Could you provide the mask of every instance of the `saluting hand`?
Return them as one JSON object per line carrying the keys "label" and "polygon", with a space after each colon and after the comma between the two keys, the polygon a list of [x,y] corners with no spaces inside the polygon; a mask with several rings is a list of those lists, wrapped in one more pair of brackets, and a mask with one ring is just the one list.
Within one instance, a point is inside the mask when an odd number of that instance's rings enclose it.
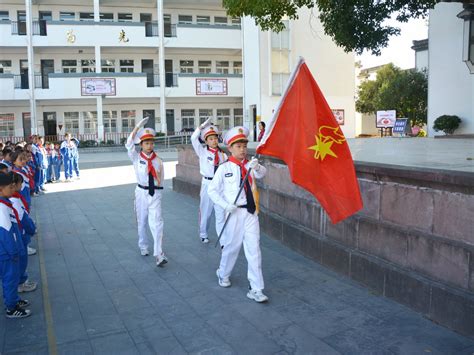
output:
{"label": "saluting hand", "polygon": [[148,121],[149,119],[150,118],[146,117],[144,118],[140,121],[138,122],[137,127],[140,128],[144,127]]}

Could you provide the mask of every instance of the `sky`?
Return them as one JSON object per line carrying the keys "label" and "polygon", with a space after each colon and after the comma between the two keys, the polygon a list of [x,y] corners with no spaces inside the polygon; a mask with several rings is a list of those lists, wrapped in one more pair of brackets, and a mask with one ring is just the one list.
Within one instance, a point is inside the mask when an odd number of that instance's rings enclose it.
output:
{"label": "sky", "polygon": [[404,69],[413,68],[415,65],[415,53],[411,48],[413,40],[427,39],[428,35],[427,19],[413,19],[406,23],[399,23],[394,20],[387,21],[394,26],[401,28],[401,34],[398,36],[391,36],[388,47],[383,49],[380,56],[375,56],[368,53],[364,53],[360,56],[356,56],[356,60],[360,60],[362,64],[362,68],[369,68],[375,66],[386,64],[391,62]]}

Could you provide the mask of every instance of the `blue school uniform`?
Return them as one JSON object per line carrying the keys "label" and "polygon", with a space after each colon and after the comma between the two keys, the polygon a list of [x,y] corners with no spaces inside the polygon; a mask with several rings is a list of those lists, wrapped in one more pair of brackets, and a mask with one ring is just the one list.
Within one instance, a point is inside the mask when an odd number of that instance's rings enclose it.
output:
{"label": "blue school uniform", "polygon": [[[72,168],[74,172],[75,172],[77,177],[79,177],[79,155],[78,148],[80,143],[78,139],[72,137],[71,142],[73,142],[72,151]],[[71,172],[71,176],[72,178],[72,174]]]}
{"label": "blue school uniform", "polygon": [[27,204],[25,207],[29,209],[31,205],[31,196],[30,183],[29,179],[28,172],[25,168],[20,169],[16,167],[13,167],[13,171],[18,174],[22,176],[23,180],[23,181],[20,193],[24,198],[25,199]]}
{"label": "blue school uniform", "polygon": [[20,299],[18,295],[18,288],[20,276],[19,257],[26,252],[23,242],[22,237],[12,204],[7,198],[0,197],[0,275],[2,282],[4,304],[7,309],[14,309],[17,303]]}
{"label": "blue school uniform", "polygon": [[72,178],[72,148],[68,143],[67,141],[63,141],[61,144],[60,149],[61,155],[63,159],[65,178],[66,180]]}
{"label": "blue school uniform", "polygon": [[36,227],[34,221],[30,217],[28,211],[21,198],[21,195],[17,195],[9,199],[12,203],[13,207],[17,212],[21,225],[20,231],[22,236],[23,245],[26,252],[20,254],[19,259],[19,284],[24,283],[28,278],[27,269],[28,263],[28,259],[27,246],[31,241],[31,237],[36,233]]}

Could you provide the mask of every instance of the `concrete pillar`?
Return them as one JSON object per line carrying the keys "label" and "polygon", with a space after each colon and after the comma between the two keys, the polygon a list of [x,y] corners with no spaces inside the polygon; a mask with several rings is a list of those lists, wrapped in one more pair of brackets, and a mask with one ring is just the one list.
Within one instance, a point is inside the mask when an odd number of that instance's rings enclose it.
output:
{"label": "concrete pillar", "polygon": [[32,17],[32,5],[31,0],[25,0],[26,23],[27,29],[27,48],[29,83],[29,98],[30,104],[31,126],[31,134],[38,134],[37,114],[36,110],[35,89],[34,53],[33,46],[33,39],[32,32],[33,28]]}
{"label": "concrete pillar", "polygon": [[[97,123],[97,129],[98,141],[100,142],[105,140],[104,132],[103,115],[103,97],[99,95],[96,99]],[[101,47],[97,45],[96,47],[95,45],[95,55],[96,73],[100,74],[101,72]]]}
{"label": "concrete pillar", "polygon": [[167,134],[166,110],[165,91],[165,84],[164,45],[164,30],[163,7],[163,0],[157,0],[158,19],[159,41],[159,67],[160,93],[160,110],[161,128],[161,132]]}
{"label": "concrete pillar", "polygon": [[94,8],[94,21],[96,22],[100,22],[100,11],[99,0],[94,0],[94,4],[93,2]]}

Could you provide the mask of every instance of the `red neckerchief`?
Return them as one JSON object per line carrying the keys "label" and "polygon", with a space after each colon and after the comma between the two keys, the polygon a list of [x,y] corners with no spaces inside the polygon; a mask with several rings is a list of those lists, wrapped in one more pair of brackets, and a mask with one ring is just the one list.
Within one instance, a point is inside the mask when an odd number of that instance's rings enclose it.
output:
{"label": "red neckerchief", "polygon": [[26,200],[23,195],[22,196],[19,192],[15,192],[12,196],[12,197],[19,198],[22,202],[25,208],[26,212],[28,212],[29,214],[29,209],[28,204]]}
{"label": "red neckerchief", "polygon": [[152,163],[153,160],[157,157],[155,152],[152,152],[149,158],[147,157],[143,151],[140,152],[140,157],[146,160],[147,162],[148,169],[148,173],[151,173],[153,177],[157,180],[158,186],[160,185],[160,179],[159,179],[156,171]]}
{"label": "red neckerchief", "polygon": [[[248,161],[245,159],[241,162],[234,157],[232,156],[227,160],[239,166],[241,170],[241,180],[243,181],[247,173],[247,169],[246,169],[245,165]],[[250,186],[252,185],[252,178],[249,174],[248,179]],[[244,185],[245,190],[247,190],[246,186]]]}
{"label": "red neckerchief", "polygon": [[214,166],[218,166],[219,164],[219,148],[214,149],[208,146],[207,148],[213,155],[214,153]]}
{"label": "red neckerchief", "polygon": [[19,228],[21,232],[22,228],[21,221],[20,221],[18,213],[10,201],[7,201],[3,199],[0,199],[0,203],[1,203],[9,207],[13,210],[15,218],[19,227]]}

